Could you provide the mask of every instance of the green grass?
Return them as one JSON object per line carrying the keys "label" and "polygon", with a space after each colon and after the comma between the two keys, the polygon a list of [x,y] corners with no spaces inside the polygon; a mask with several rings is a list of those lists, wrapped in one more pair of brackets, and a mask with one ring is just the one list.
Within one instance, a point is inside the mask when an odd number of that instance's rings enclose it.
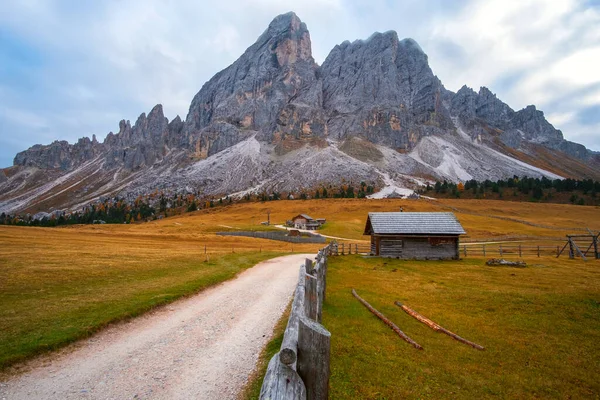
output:
{"label": "green grass", "polygon": [[[171,254],[168,259],[155,260],[151,257],[144,259],[138,256],[135,263],[116,263],[110,267],[102,264],[102,256],[96,255],[96,264],[81,264],[67,258],[50,262],[41,260],[37,263],[21,262],[13,255],[0,254],[0,353],[0,369],[39,353],[55,349],[91,334],[112,322],[138,315],[150,309],[233,277],[240,272],[263,260],[275,257],[280,253],[264,252],[260,253],[239,253],[214,256],[208,263],[199,255],[181,255]],[[111,261],[119,258],[113,254],[107,254],[103,257]]]}
{"label": "green grass", "polygon": [[[497,397],[504,398],[598,398],[600,394],[599,372],[600,362],[600,266],[598,262],[585,262],[550,258],[530,259],[531,265],[524,269],[485,266],[482,259],[440,262],[391,260],[351,256],[331,258],[328,273],[328,296],[324,309],[323,324],[332,334],[330,395],[332,399],[456,398],[465,399]],[[393,304],[396,299],[448,329],[485,347],[486,351],[479,351],[432,330],[414,319]],[[364,298],[396,324],[408,335],[424,347],[424,351],[418,351],[402,340],[351,295],[352,287]]]}

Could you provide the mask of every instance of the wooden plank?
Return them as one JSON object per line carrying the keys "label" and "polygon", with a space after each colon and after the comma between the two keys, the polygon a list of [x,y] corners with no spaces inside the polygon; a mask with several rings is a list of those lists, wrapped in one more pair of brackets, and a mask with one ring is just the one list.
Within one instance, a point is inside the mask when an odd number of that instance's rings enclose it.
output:
{"label": "wooden plank", "polygon": [[558,258],[569,244],[569,242],[567,242],[559,252],[558,248],[559,250],[559,246],[557,246],[557,254],[556,258]]}
{"label": "wooden plank", "polygon": [[317,318],[317,309],[318,305],[317,292],[317,278],[309,274],[305,274],[305,280],[304,278],[305,286],[304,314],[304,315],[311,319],[316,320]]}
{"label": "wooden plank", "polygon": [[586,256],[583,254],[575,242],[576,241],[572,241],[573,246],[574,248],[582,258],[583,260],[587,260]]}
{"label": "wooden plank", "polygon": [[286,365],[290,366],[294,370],[297,359],[298,333],[300,316],[303,315],[304,311],[305,288],[304,285],[305,267],[303,264],[300,268],[300,274],[298,283],[295,292],[292,307],[281,345],[279,354],[281,362]]}
{"label": "wooden plank", "polygon": [[424,348],[417,343],[409,337],[402,331],[392,322],[384,316],[384,315],[374,308],[367,302],[358,295],[354,289],[352,289],[352,293],[354,297],[364,305],[367,309],[381,320],[393,330],[404,340],[410,344],[417,349],[421,350]]}
{"label": "wooden plank", "polygon": [[397,301],[395,301],[394,304],[401,308],[405,312],[424,324],[428,326],[434,330],[445,334],[453,338],[458,341],[466,344],[476,349],[480,350],[484,350],[484,347],[473,342],[467,340],[440,326],[440,325],[425,317],[408,307],[404,305]]}
{"label": "wooden plank", "polygon": [[298,373],[291,368],[280,361],[279,354],[275,354],[270,360],[263,382],[260,393],[259,399],[264,400],[288,399],[293,400],[307,400],[305,385]]}
{"label": "wooden plank", "polygon": [[331,333],[320,324],[305,317],[300,319],[299,340],[299,356],[297,365],[298,373],[302,379],[306,388],[307,399],[324,400],[328,399],[329,382],[330,372],[330,343]]}

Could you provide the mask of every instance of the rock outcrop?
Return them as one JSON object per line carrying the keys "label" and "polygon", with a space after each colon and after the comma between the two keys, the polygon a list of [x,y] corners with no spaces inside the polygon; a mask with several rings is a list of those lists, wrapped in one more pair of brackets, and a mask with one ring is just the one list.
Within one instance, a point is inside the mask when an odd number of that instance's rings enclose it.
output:
{"label": "rock outcrop", "polygon": [[443,133],[453,127],[448,111],[442,104],[442,92],[446,90],[430,69],[427,56],[413,39],[399,40],[396,32],[376,33],[365,41],[359,40],[352,43],[347,41],[335,47],[328,56],[322,66],[324,101],[324,108],[328,116],[328,131],[334,138],[343,139],[349,136],[361,136],[374,143],[381,144],[397,149],[408,150],[412,149],[423,135]]}
{"label": "rock outcrop", "polygon": [[210,156],[258,132],[259,139],[272,143],[278,144],[288,139],[298,140],[325,136],[325,121],[322,109],[322,83],[317,74],[318,67],[312,58],[310,36],[305,24],[292,12],[276,17],[268,28],[250,48],[237,60],[206,83],[192,101],[184,128],[184,141],[187,146],[202,157]]}
{"label": "rock outcrop", "polygon": [[591,152],[582,145],[564,140],[562,133],[553,127],[533,105],[516,112],[484,86],[477,93],[464,85],[456,94],[444,88],[429,66],[427,55],[413,39],[400,40],[395,32],[375,33],[368,40],[346,41],[334,47],[321,67],[312,58],[310,35],[306,26],[293,12],[276,17],[261,36],[231,65],[206,82],[193,99],[185,121],[178,116],[169,123],[160,104],[140,115],[134,125],[122,119],[117,133],[109,133],[103,143],[85,137],[73,145],[58,140],[48,145],[36,145],[16,155],[10,177],[0,173],[0,209],[23,209],[46,191],[72,191],[82,199],[122,190],[153,190],[157,187],[173,188],[195,184],[207,194],[218,194],[249,190],[284,190],[336,182],[342,179],[403,185],[430,178],[455,180],[476,179],[497,179],[514,175],[545,176],[600,177],[600,154]]}

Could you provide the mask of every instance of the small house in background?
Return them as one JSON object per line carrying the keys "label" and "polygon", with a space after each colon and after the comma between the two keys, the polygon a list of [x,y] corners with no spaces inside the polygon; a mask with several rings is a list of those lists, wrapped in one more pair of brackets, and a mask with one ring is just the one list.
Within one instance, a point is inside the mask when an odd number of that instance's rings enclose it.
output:
{"label": "small house in background", "polygon": [[459,236],[466,233],[454,214],[449,212],[373,212],[368,215],[365,228],[364,235],[371,235],[371,254],[384,257],[425,260],[432,259],[459,259]]}
{"label": "small house in background", "polygon": [[313,219],[313,218],[305,214],[300,214],[296,216],[291,220],[293,227],[297,229],[310,230],[317,230],[321,225],[325,223],[326,220],[321,218],[317,219]]}

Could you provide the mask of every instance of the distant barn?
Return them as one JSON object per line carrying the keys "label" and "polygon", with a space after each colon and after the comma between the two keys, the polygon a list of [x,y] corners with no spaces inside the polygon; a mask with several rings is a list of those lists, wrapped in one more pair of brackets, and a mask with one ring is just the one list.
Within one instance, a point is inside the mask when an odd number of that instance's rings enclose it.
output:
{"label": "distant barn", "polygon": [[364,235],[371,235],[371,254],[384,257],[425,260],[430,259],[459,259],[459,236],[466,233],[454,214],[449,212],[373,212],[368,215]]}
{"label": "distant barn", "polygon": [[300,214],[292,218],[291,222],[293,226],[297,229],[310,230],[314,230],[318,229],[321,225],[325,223],[326,220],[321,218],[314,219],[306,214]]}

